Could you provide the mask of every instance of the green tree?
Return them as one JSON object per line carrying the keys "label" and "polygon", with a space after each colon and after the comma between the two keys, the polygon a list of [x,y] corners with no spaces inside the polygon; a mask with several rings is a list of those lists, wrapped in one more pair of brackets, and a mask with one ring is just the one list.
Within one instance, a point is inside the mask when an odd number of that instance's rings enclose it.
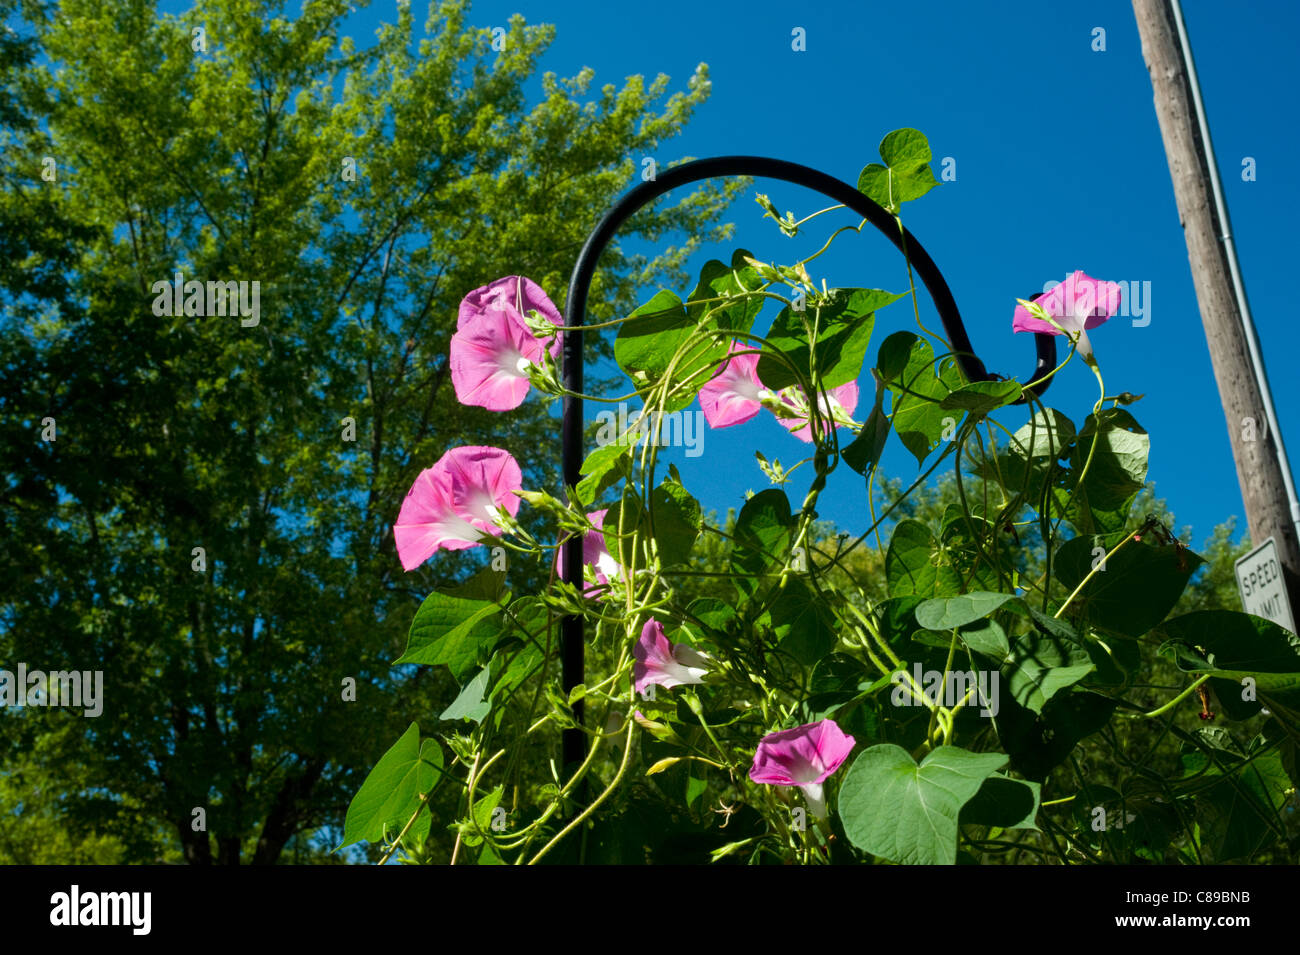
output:
{"label": "green tree", "polygon": [[[431,726],[455,690],[445,675],[394,667],[416,602],[441,582],[430,569],[402,574],[390,528],[412,479],[450,447],[492,438],[519,458],[531,487],[555,482],[557,423],[537,401],[508,416],[459,406],[448,379],[447,348],[462,295],[505,274],[537,280],[562,308],[565,278],[597,216],[635,182],[640,160],[679,133],[710,90],[705,66],[670,97],[667,76],[592,89],[591,69],[566,80],[545,73],[538,103],[523,93],[555,31],[513,17],[500,52],[459,0],[434,5],[421,36],[407,4],[366,49],[339,34],[347,0],[308,3],[295,20],[262,0],[214,0],[163,18],[146,2],[70,0],[23,5],[23,33],[0,38],[4,190],[0,190],[0,428],[5,480],[0,496],[0,660],[104,671],[105,709],[98,720],[51,708],[6,714],[0,792],[65,784],[59,800],[20,798],[16,818],[84,822],[78,858],[235,863],[318,858],[335,843],[344,810],[368,770],[412,718]],[[644,282],[685,283],[682,264],[699,245],[728,237],[719,217],[743,183],[733,181],[644,209],[624,229],[625,238],[687,237],[652,259],[613,243],[591,288],[591,320],[628,312]],[[154,284],[179,273],[186,279],[260,282],[260,320],[154,313]],[[69,861],[67,840],[2,851],[27,861]],[[550,569],[518,567],[520,582]]]}

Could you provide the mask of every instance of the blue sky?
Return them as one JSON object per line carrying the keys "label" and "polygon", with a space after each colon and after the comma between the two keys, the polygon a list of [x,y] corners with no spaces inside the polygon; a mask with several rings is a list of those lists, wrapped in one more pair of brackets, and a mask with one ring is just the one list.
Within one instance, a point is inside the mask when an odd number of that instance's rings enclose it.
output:
{"label": "blue sky", "polygon": [[[670,74],[672,90],[682,89],[698,63],[709,64],[713,93],[682,136],[662,146],[657,163],[741,152],[801,162],[853,183],[887,131],[908,125],[928,135],[937,161],[955,159],[956,178],[904,208],[905,222],[938,263],[955,295],[976,350],[990,370],[1024,380],[1033,365],[1033,337],[1010,334],[1014,302],[1079,268],[1093,277],[1150,287],[1144,328],[1118,317],[1091,335],[1110,393],[1127,390],[1146,396],[1130,409],[1152,436],[1149,478],[1199,544],[1217,522],[1244,513],[1132,10],[1127,0],[1099,0],[1085,4],[940,0],[924,7],[875,2],[722,4],[669,0],[651,5],[547,0],[478,0],[469,17],[476,26],[504,26],[513,12],[558,28],[541,68],[567,77],[590,65],[596,74],[593,91],[633,74]],[[1297,5],[1279,0],[1232,6],[1208,0],[1186,0],[1184,7],[1247,288],[1287,445],[1300,456],[1300,431],[1290,414],[1300,396],[1300,378],[1290,370],[1293,310],[1286,296],[1298,244],[1291,226],[1300,194],[1292,166],[1300,140],[1288,106],[1300,82],[1292,41],[1300,25]],[[699,458],[666,451],[705,506],[723,512],[767,484],[752,457],[756,447],[788,464],[808,450],[766,415],[742,427],[708,433]],[[788,261],[817,249],[831,226],[854,221],[846,212],[812,222],[807,238],[785,239],[752,201],[758,191],[800,216],[828,205],[819,194],[761,179],[730,211],[736,241],[697,257],[693,269],[742,245],[764,260]],[[833,285],[907,289],[903,258],[878,234],[841,237],[817,274]],[[865,526],[862,480],[842,467],[830,484],[819,511],[849,530]],[[1081,423],[1096,399],[1095,380],[1080,362],[1056,376],[1046,402]],[[364,46],[381,23],[396,20],[396,3],[378,0],[349,18],[346,31]],[[878,313],[869,361],[890,331],[915,327],[906,300]],[[910,483],[918,466],[894,438],[881,469]],[[998,416],[1013,431],[1026,419],[1022,408]],[[429,0],[413,0],[418,32],[426,21]],[[1241,180],[1243,157],[1256,160],[1256,181]],[[795,26],[806,31],[806,51],[790,48]],[[1105,51],[1092,49],[1097,27],[1105,29]],[[938,327],[923,291],[922,318]],[[790,488],[798,499],[806,480]]]}
{"label": "blue sky", "polygon": [[[1146,394],[1131,410],[1153,436],[1149,476],[1199,544],[1214,524],[1243,509],[1132,9],[1126,1],[1074,4],[936,2],[925,9],[895,3],[733,4],[666,1],[652,5],[481,0],[471,10],[476,25],[502,25],[517,10],[531,22],[556,23],[557,37],[541,65],[567,77],[590,65],[599,84],[666,71],[680,89],[698,62],[709,63],[713,94],[682,137],[664,145],[657,161],[743,152],[790,159],[853,182],[888,130],[911,125],[928,134],[936,159],[954,157],[957,177],[904,209],[905,222],[932,254],[952,288],[977,351],[990,369],[1023,380],[1033,365],[1032,337],[1010,333],[1015,300],[1078,268],[1097,278],[1151,284],[1147,326],[1119,317],[1091,335],[1109,390]],[[1292,47],[1300,17],[1294,4],[1262,2],[1239,6],[1191,0],[1184,7],[1242,265],[1287,445],[1300,454],[1300,432],[1290,415],[1300,391],[1288,360],[1294,317],[1287,295],[1297,244],[1291,227],[1300,191],[1291,163],[1300,152],[1300,136],[1278,111],[1300,87],[1300,73]],[[766,417],[739,428],[708,434],[701,457],[670,455],[707,508],[738,506],[746,489],[764,487],[752,450],[792,462],[807,449]],[[728,217],[737,224],[736,241],[767,261],[805,254],[817,246],[782,237],[751,200],[760,190],[800,216],[830,203],[798,187],[760,180]],[[823,271],[832,285],[906,289],[904,261],[881,236],[843,236]],[[1083,364],[1074,361],[1046,394],[1047,402],[1080,423],[1096,398],[1096,383]],[[844,470],[833,479],[821,512],[847,528],[864,527],[860,479]],[[879,313],[870,357],[888,332],[914,326],[905,301]],[[918,467],[894,440],[882,469],[911,481]],[[806,29],[807,51],[791,51],[792,28]],[[1241,181],[1242,158],[1256,159],[1257,181]],[[1027,413],[1011,409],[1000,420],[1014,430]],[[1095,27],[1106,30],[1104,53],[1091,49]],[[386,15],[382,3],[361,14],[365,20]]]}

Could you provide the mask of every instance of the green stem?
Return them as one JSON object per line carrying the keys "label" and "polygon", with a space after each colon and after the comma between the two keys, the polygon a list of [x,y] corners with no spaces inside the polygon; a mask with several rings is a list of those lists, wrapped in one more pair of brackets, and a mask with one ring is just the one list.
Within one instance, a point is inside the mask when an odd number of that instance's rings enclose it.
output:
{"label": "green stem", "polygon": [[419,804],[417,808],[396,838],[389,849],[376,864],[381,865],[386,864],[397,849],[411,827],[427,805],[428,793],[420,793],[419,798]]}
{"label": "green stem", "polygon": [[1162,706],[1150,712],[1139,714],[1127,714],[1135,717],[1150,718],[1158,717],[1174,707],[1193,692],[1210,678],[1211,674],[1206,674],[1195,681],[1177,696]]}
{"label": "green stem", "polygon": [[601,794],[558,833],[530,860],[529,865],[535,865],[560,841],[570,832],[588,818],[603,801],[608,797],[621,781],[627,768],[631,751],[631,740],[635,723],[629,721],[622,760],[615,776]]}
{"label": "green stem", "polygon": [[1123,538],[1117,545],[1104,555],[1101,561],[1096,564],[1077,586],[1053,616],[1058,619],[1072,601],[1082,590],[1095,574],[1104,569],[1106,562],[1122,547],[1141,531],[1132,531]]}

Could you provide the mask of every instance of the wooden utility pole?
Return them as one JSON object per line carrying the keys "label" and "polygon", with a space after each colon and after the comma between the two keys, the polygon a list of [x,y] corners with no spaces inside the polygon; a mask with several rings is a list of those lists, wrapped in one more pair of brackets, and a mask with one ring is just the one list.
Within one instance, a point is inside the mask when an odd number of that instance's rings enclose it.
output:
{"label": "wooden utility pole", "polygon": [[1176,0],[1132,0],[1142,48],[1154,90],[1154,102],[1170,170],[1180,220],[1184,230],[1195,290],[1226,421],[1252,542],[1257,545],[1272,535],[1287,575],[1292,606],[1300,608],[1300,548],[1291,503],[1293,488],[1267,385],[1245,298],[1215,164],[1190,57],[1182,52],[1186,34]]}

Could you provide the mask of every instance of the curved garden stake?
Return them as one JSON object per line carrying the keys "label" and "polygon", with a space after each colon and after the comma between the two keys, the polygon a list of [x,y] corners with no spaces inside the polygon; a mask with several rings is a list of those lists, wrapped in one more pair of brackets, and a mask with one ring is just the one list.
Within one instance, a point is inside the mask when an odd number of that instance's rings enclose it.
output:
{"label": "curved garden stake", "polygon": [[[561,379],[568,393],[563,400],[562,437],[563,480],[568,487],[578,485],[583,458],[583,400],[572,395],[583,388],[583,331],[589,286],[599,257],[620,226],[635,212],[664,193],[682,185],[717,176],[751,176],[778,179],[819,191],[864,217],[908,257],[933,300],[963,375],[971,382],[999,379],[1003,376],[989,374],[975,353],[948,285],[924,248],[892,215],[854,187],[817,170],[788,161],[752,156],[725,156],[688,162],[664,171],[655,180],[642,183],[627,193],[603,218],[584,244],[571,278],[566,302]],[[566,693],[584,680],[584,644],[581,617],[569,615],[563,619],[561,653],[563,687]],[[581,534],[564,543],[563,579],[582,590],[583,540]],[[1024,389],[1034,386],[1056,363],[1055,336],[1036,332],[1037,364]],[[563,736],[563,763],[581,763],[586,749],[582,729],[567,729]],[[582,723],[583,705],[580,699],[573,707],[576,720]],[[1050,383],[1050,377],[1035,390],[1040,394]]]}

